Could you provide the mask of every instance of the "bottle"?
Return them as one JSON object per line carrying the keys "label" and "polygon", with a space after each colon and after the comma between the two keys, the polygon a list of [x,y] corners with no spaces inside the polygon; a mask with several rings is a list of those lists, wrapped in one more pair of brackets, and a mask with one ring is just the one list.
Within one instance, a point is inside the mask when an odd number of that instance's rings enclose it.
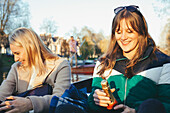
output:
{"label": "bottle", "polygon": [[110,110],[117,104],[118,104],[117,100],[115,98],[112,93],[110,89],[110,87],[107,80],[106,81],[105,79],[101,81],[101,85],[103,90],[106,94],[106,96],[110,97],[111,101],[111,105],[110,103],[107,107],[108,110]]}

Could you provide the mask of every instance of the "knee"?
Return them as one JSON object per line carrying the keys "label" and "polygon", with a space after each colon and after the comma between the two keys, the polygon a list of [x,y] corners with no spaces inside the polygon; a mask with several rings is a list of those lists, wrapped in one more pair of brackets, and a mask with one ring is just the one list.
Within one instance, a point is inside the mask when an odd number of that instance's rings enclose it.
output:
{"label": "knee", "polygon": [[142,103],[139,107],[138,112],[139,113],[166,113],[165,109],[163,105],[159,100],[155,99],[151,99],[153,98],[149,99],[148,99],[143,102]]}
{"label": "knee", "polygon": [[56,108],[55,113],[85,113],[87,112],[78,107],[71,104],[62,104],[60,105]]}
{"label": "knee", "polygon": [[152,99],[148,99],[146,100],[141,104],[148,105],[152,105],[157,106],[159,106],[157,105],[162,106],[162,104],[159,100],[151,98]]}

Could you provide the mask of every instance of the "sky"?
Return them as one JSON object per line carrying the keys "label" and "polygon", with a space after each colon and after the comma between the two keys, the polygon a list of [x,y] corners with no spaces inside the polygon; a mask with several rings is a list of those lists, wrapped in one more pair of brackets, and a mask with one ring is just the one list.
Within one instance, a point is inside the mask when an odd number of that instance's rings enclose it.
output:
{"label": "sky", "polygon": [[86,26],[90,29],[91,29],[96,33],[103,32],[104,36],[109,36],[111,33],[111,28],[112,20],[115,15],[114,12],[114,8],[121,6],[134,5],[138,5],[142,14],[143,14],[148,24],[149,32],[151,36],[152,36],[156,43],[159,43],[160,35],[162,29],[166,22],[166,19],[160,19],[155,13],[153,8],[153,4],[157,0],[24,0],[28,2],[31,16],[30,21],[32,29],[38,33],[39,34],[43,33],[44,32],[40,31],[40,27],[42,24],[44,19],[49,18],[47,19],[51,19],[55,21],[58,27],[57,32],[54,36],[65,37],[63,38],[68,38],[68,32],[72,31],[74,27],[77,28],[78,32],[85,26]]}

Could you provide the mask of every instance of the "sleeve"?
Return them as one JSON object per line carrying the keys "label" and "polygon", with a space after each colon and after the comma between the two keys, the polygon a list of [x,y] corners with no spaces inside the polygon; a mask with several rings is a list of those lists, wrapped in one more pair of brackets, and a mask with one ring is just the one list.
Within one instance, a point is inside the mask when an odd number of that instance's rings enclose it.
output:
{"label": "sleeve", "polygon": [[65,89],[68,89],[70,87],[71,83],[71,68],[68,61],[66,60],[65,60],[61,63],[61,67],[57,68],[60,70],[56,71],[59,73],[57,73],[57,77],[56,77],[54,85],[53,92],[56,96],[62,96],[63,92],[64,94]]}
{"label": "sleeve", "polygon": [[110,110],[108,110],[104,107],[99,106],[95,104],[93,96],[95,90],[98,89],[102,89],[102,88],[101,84],[100,84],[103,79],[100,77],[99,76],[97,73],[99,69],[98,67],[100,64],[99,60],[96,64],[95,68],[94,69],[93,78],[92,87],[92,91],[89,96],[88,99],[88,107],[89,111],[94,112],[100,113],[104,112],[107,113],[107,111],[110,112]]}
{"label": "sleeve", "polygon": [[102,113],[106,112],[107,109],[104,107],[99,106],[95,104],[93,96],[95,90],[97,89],[101,89],[100,84],[100,83],[102,80],[102,78],[93,78],[92,87],[92,91],[89,96],[88,99],[88,107],[89,111],[94,112],[99,112],[97,113],[102,112],[100,113],[104,112]]}
{"label": "sleeve", "polygon": [[11,67],[11,68],[7,76],[7,77],[2,83],[0,87],[0,100],[4,100],[6,98],[4,97],[11,96],[13,92],[14,92],[16,88],[17,77],[17,73],[16,66],[17,68],[17,63],[14,63]]}
{"label": "sleeve", "polygon": [[49,112],[49,108],[51,100],[54,95],[57,96],[61,96],[64,92],[64,91],[70,87],[71,81],[71,68],[68,62],[69,61],[63,60],[65,61],[61,62],[57,69],[55,70],[56,74],[55,72],[55,77],[53,78],[55,78],[54,82],[53,93],[52,95],[38,96],[30,96],[26,98],[28,98],[32,101],[33,107],[34,112],[37,113],[45,113]]}
{"label": "sleeve", "polygon": [[170,113],[170,63],[166,64],[164,64],[163,67],[161,75],[158,86],[158,98],[163,104],[167,112],[168,113]]}

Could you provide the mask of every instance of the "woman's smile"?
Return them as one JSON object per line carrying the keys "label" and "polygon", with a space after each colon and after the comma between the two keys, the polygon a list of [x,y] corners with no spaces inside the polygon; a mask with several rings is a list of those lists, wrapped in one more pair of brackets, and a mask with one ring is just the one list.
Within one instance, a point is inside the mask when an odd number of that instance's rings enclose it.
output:
{"label": "woman's smile", "polygon": [[121,41],[121,42],[123,46],[127,46],[131,41]]}
{"label": "woman's smile", "polygon": [[[138,33],[133,29],[129,23],[127,23],[125,19],[123,19],[120,21],[120,25],[116,28],[115,35],[117,42],[121,48],[123,52],[123,53],[126,57],[130,57],[127,55],[129,54],[130,52],[132,57],[135,54],[138,47]],[[127,54],[125,53],[129,53]]]}

